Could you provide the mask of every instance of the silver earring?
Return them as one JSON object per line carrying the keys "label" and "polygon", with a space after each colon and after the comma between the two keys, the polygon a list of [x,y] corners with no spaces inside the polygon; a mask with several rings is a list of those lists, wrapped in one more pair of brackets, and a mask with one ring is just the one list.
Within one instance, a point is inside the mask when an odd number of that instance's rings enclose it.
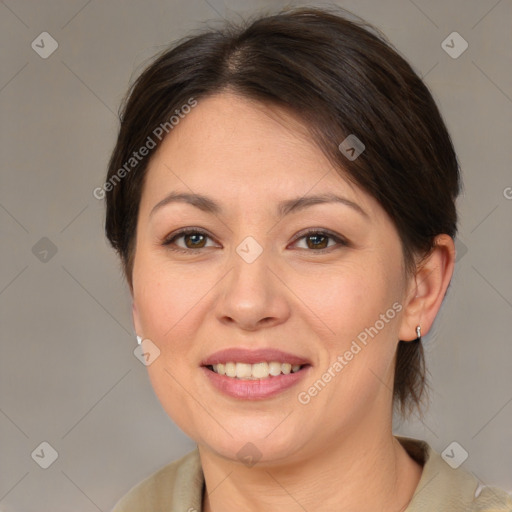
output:
{"label": "silver earring", "polygon": [[142,342],[142,337],[137,335],[136,337],[137,341],[137,342],[140,346]]}
{"label": "silver earring", "polygon": [[419,324],[416,328],[416,333],[417,337],[416,340],[413,341],[417,342],[421,342],[421,328]]}

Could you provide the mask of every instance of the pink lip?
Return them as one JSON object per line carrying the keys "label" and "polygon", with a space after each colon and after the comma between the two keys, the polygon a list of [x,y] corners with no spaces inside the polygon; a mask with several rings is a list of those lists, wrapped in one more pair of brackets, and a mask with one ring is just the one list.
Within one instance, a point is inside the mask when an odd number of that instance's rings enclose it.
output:
{"label": "pink lip", "polygon": [[[216,352],[208,357],[201,363],[202,369],[212,385],[223,393],[235,398],[249,400],[259,400],[272,397],[291,387],[304,377],[311,366],[311,362],[302,357],[275,349],[263,349],[249,350],[241,348],[231,348]],[[272,376],[265,379],[252,380],[232,378],[215,373],[207,367],[218,363],[237,362],[251,364],[262,362],[273,362],[273,361],[304,366],[300,371],[286,375]]]}
{"label": "pink lip", "polygon": [[310,366],[308,365],[297,372],[258,380],[247,380],[227,377],[216,373],[206,367],[201,368],[212,385],[224,394],[238,399],[251,400],[260,400],[273,397],[291,387],[304,378],[309,372]]}
{"label": "pink lip", "polygon": [[216,352],[205,359],[200,366],[207,366],[221,363],[236,362],[251,364],[262,362],[270,362],[274,361],[282,363],[289,363],[293,365],[300,365],[311,364],[310,361],[295,355],[275,349],[263,349],[249,350],[241,348],[230,348]]}

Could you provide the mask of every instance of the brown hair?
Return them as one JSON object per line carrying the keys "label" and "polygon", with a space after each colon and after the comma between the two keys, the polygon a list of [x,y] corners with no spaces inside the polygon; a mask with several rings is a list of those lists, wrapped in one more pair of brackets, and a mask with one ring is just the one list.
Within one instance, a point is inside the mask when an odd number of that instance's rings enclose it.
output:
{"label": "brown hair", "polygon": [[[458,162],[449,134],[429,90],[409,65],[376,29],[361,21],[348,20],[346,11],[309,8],[295,8],[236,24],[226,22],[220,29],[209,29],[180,41],[160,54],[140,75],[131,87],[121,109],[119,135],[109,163],[106,187],[106,236],[120,255],[126,277],[131,287],[138,210],[148,162],[163,138],[157,136],[171,131],[170,118],[186,104],[228,89],[247,98],[283,107],[298,115],[309,129],[314,140],[343,176],[353,181],[377,200],[390,216],[401,238],[407,273],[415,272],[417,260],[430,252],[435,236],[442,233],[455,237],[457,217],[455,202],[460,187]],[[421,402],[426,385],[423,344],[400,341],[396,356],[394,400],[403,415]],[[350,159],[337,147],[351,133],[365,144],[364,152],[355,160]],[[130,160],[140,147],[149,146],[150,137],[154,146],[148,156],[136,161]]]}

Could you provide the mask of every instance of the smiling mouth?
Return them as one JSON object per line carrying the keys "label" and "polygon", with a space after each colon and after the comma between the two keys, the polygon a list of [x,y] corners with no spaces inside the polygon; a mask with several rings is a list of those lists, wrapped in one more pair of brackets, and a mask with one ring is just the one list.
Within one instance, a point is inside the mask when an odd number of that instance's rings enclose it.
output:
{"label": "smiling mouth", "polygon": [[247,363],[233,362],[222,363],[205,366],[211,371],[220,375],[230,378],[242,380],[256,380],[269,379],[283,375],[287,375],[291,373],[296,373],[310,365],[306,364],[302,365],[293,365],[289,363],[281,363],[277,361],[272,361],[268,362],[260,362],[252,364]]}

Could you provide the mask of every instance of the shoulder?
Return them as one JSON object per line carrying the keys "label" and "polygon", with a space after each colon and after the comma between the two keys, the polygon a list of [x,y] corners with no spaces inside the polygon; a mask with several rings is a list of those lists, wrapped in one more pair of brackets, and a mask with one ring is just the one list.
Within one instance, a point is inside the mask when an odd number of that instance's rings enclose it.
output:
{"label": "shoulder", "polygon": [[198,450],[196,448],[181,458],[161,468],[131,488],[115,505],[111,512],[154,512],[166,509],[173,510],[201,510],[201,505],[203,482],[204,482]]}
{"label": "shoulder", "polygon": [[512,512],[512,496],[500,488],[489,486],[478,487],[470,512]]}
{"label": "shoulder", "polygon": [[421,512],[435,510],[439,512],[512,512],[512,497],[505,491],[496,487],[482,486],[473,474],[459,467],[453,468],[444,460],[442,456],[430,447],[426,442],[410,438],[395,436],[413,459],[424,465],[422,475],[414,494],[405,512]]}

